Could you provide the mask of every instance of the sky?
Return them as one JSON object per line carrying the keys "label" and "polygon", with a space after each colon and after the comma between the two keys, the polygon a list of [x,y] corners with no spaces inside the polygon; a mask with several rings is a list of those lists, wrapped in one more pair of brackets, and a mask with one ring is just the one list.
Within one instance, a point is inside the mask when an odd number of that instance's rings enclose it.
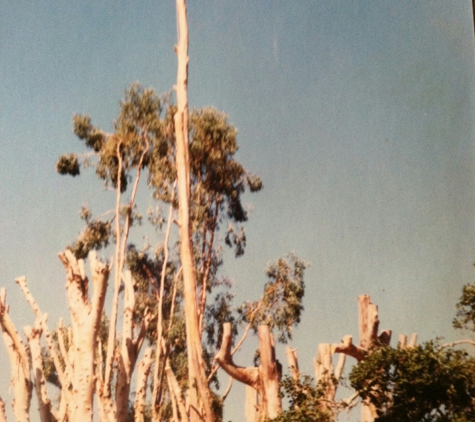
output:
{"label": "sky", "polygon": [[[451,329],[462,286],[475,280],[475,262],[474,41],[470,0],[359,0],[295,1],[205,0],[188,4],[190,38],[189,89],[190,107],[213,106],[228,113],[229,121],[238,128],[238,158],[247,170],[260,175],[265,187],[260,193],[244,196],[250,213],[246,254],[235,261],[229,253],[222,272],[234,280],[235,303],[256,299],[262,294],[267,263],[292,251],[312,264],[305,274],[304,314],[291,346],[298,349],[301,370],[310,374],[319,342],[338,342],[345,335],[358,333],[357,296],[368,293],[379,308],[382,329],[393,329],[393,346],[399,334],[417,332],[422,342],[442,335],[448,342],[466,336]],[[30,288],[43,310],[50,313],[50,328],[55,326],[60,316],[67,316],[63,268],[56,255],[77,236],[82,226],[78,214],[81,205],[110,200],[91,172],[76,180],[55,174],[55,163],[60,154],[82,149],[70,128],[73,113],[87,113],[103,130],[110,130],[125,89],[136,80],[160,93],[171,90],[176,79],[176,25],[173,1],[40,1],[1,2],[0,27],[0,285],[6,287],[12,316],[18,328],[34,323],[34,317],[13,279],[26,274]],[[242,388],[235,388],[224,420],[240,420]],[[1,374],[0,397],[10,401],[6,353],[0,345]],[[251,366],[253,345],[236,355],[236,363]],[[277,356],[285,364],[284,348],[278,345]],[[340,417],[342,421],[358,419],[353,414]]]}

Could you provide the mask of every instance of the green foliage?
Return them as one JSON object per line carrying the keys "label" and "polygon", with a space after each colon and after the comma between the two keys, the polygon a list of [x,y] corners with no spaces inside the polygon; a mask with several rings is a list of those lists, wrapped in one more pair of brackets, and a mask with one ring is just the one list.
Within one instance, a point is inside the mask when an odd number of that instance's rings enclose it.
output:
{"label": "green foliage", "polygon": [[[226,115],[212,108],[205,108],[200,110],[193,110],[190,116],[191,137],[190,150],[190,168],[197,185],[196,194],[200,197],[204,192],[208,198],[208,204],[213,204],[215,199],[225,202],[225,207],[228,218],[236,222],[245,222],[248,216],[241,203],[241,195],[248,185],[253,193],[261,189],[262,183],[258,176],[248,174],[242,166],[233,157],[237,150],[237,129],[229,124]],[[203,206],[203,201],[199,201],[199,205]]]}
{"label": "green foliage", "polygon": [[251,324],[256,332],[259,324],[265,324],[272,328],[277,328],[279,341],[285,343],[292,338],[291,334],[293,326],[299,324],[301,313],[303,309],[302,302],[305,290],[304,277],[304,272],[308,265],[305,261],[299,259],[295,254],[291,253],[286,258],[280,258],[274,263],[268,266],[266,273],[269,280],[265,285],[263,297],[259,301],[253,302],[247,302],[238,310],[243,321]]}
{"label": "green foliage", "polygon": [[468,284],[463,287],[462,295],[459,301],[456,306],[457,310],[457,317],[454,319],[453,324],[454,328],[460,329],[464,328],[475,332],[475,284]]}
{"label": "green foliage", "polygon": [[215,295],[214,300],[206,308],[206,312],[205,316],[206,322],[205,330],[207,342],[209,346],[213,346],[218,349],[221,343],[224,323],[228,322],[232,323],[233,329],[233,335],[237,335],[237,331],[235,322],[235,318],[232,311],[231,302],[234,296],[228,291],[222,291]]}
{"label": "green foliage", "polygon": [[292,377],[288,376],[281,381],[281,387],[283,390],[282,397],[288,399],[289,403],[288,410],[283,411],[281,415],[271,420],[273,422],[329,422],[333,421],[333,414],[327,410],[324,410],[323,402],[324,396],[323,390],[321,386],[315,387],[311,378],[307,376],[303,376],[298,380],[294,380]]}
{"label": "green foliage", "polygon": [[[121,212],[105,213],[99,218],[93,218],[91,211],[83,206],[80,215],[87,226],[70,248],[78,258],[85,258],[89,251],[104,248],[114,241],[117,248],[119,236],[128,236],[128,229],[142,220],[140,211],[131,199],[124,204],[126,191],[135,185],[139,174],[145,176],[159,210],[170,205],[176,210],[178,206],[176,195],[176,146],[174,120],[176,109],[169,96],[158,97],[153,89],[146,89],[135,82],[125,93],[111,134],[95,126],[88,115],[73,115],[73,131],[87,150],[86,154],[70,154],[60,157],[56,169],[62,174],[79,175],[80,166],[93,168],[106,187],[115,190]],[[218,272],[223,263],[222,249],[225,244],[233,249],[237,257],[245,253],[246,237],[243,225],[248,219],[248,213],[242,201],[245,192],[257,192],[262,189],[262,180],[257,176],[249,173],[234,157],[238,149],[236,128],[229,123],[226,115],[211,107],[190,112],[190,217],[196,273],[198,303],[201,314],[205,346],[204,355],[207,371],[211,369],[216,349],[220,346],[223,322],[234,321],[232,302],[231,283]],[[152,310],[153,314],[146,336],[149,344],[156,345],[158,334],[157,320],[159,299],[162,301],[162,330],[171,367],[181,387],[186,389],[188,381],[186,335],[183,307],[183,292],[178,246],[157,244],[153,252],[148,244],[143,247],[127,243],[125,267],[133,273],[136,304],[133,317],[137,323],[141,323],[146,309]],[[282,312],[282,304],[274,306],[274,310],[281,319],[292,318],[289,327],[296,321],[301,308],[296,309],[292,301],[300,294],[290,284],[299,282],[296,275],[287,274],[285,280],[276,283],[285,287],[285,300],[289,300],[288,313]],[[161,213],[149,211],[149,221],[159,232],[169,223]],[[162,299],[160,295],[161,275],[165,257],[165,246],[171,251],[166,264]],[[216,414],[221,415],[222,402],[216,398]],[[219,385],[216,373],[209,382]],[[165,393],[162,397],[163,410],[167,406]],[[224,232],[222,236],[215,236],[220,230]],[[299,266],[297,261],[290,265]]]}
{"label": "green foliage", "polygon": [[68,174],[74,177],[80,174],[80,167],[77,155],[75,154],[66,154],[61,156],[56,164],[56,170],[59,174],[64,175]]}
{"label": "green foliage", "polygon": [[351,384],[363,399],[368,399],[376,407],[378,415],[376,422],[422,421],[426,422],[459,421],[475,421],[475,359],[468,356],[465,351],[441,348],[432,342],[413,348],[397,349],[384,347],[372,353],[368,357],[353,368],[350,375]]}
{"label": "green foliage", "polygon": [[108,245],[111,234],[111,223],[107,221],[105,222],[98,220],[88,222],[88,223],[85,229],[76,242],[69,247],[77,259],[85,259],[87,256],[90,250],[99,250]]}

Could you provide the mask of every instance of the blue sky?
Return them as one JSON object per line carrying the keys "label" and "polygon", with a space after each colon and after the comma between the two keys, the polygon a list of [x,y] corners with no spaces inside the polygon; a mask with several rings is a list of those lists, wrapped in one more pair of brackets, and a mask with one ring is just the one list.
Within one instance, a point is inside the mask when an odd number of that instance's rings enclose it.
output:
{"label": "blue sky", "polygon": [[[367,293],[380,308],[381,328],[393,329],[393,345],[399,333],[418,332],[422,341],[439,336],[460,338],[450,327],[462,286],[475,279],[474,108],[474,46],[470,0],[391,1],[387,0],[335,0],[306,2],[209,0],[189,3],[190,53],[189,99],[191,108],[211,105],[226,111],[239,132],[239,158],[246,168],[262,176],[264,191],[245,198],[252,205],[246,255],[238,260],[228,259],[224,271],[235,280],[236,302],[260,296],[266,264],[292,250],[312,264],[306,275],[305,315],[291,346],[298,348],[301,368],[312,374],[312,360],[319,342],[337,342],[345,334],[357,335],[357,295]],[[81,205],[101,199],[101,183],[88,174],[77,180],[59,177],[53,167],[60,153],[81,149],[71,130],[72,113],[89,113],[95,123],[108,131],[118,111],[118,103],[129,84],[136,80],[161,92],[169,91],[175,82],[176,58],[173,49],[176,36],[174,2],[86,1],[43,1],[2,2],[0,21],[0,208],[0,284],[7,287],[12,316],[19,326],[33,323],[33,316],[14,283],[14,278],[26,274],[34,294],[54,326],[60,315],[66,315],[63,271],[56,254],[75,238],[82,225],[77,215]],[[251,364],[251,357],[244,352],[235,358],[242,365]],[[0,396],[8,398],[7,379],[0,384]],[[230,409],[229,418],[239,419],[238,409]],[[285,362],[282,348],[278,355]]]}

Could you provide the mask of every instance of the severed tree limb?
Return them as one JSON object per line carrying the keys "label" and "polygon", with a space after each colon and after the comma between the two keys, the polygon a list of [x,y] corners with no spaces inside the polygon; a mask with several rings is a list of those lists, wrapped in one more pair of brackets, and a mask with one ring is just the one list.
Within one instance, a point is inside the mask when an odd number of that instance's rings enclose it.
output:
{"label": "severed tree limb", "polygon": [[324,401],[322,406],[326,409],[329,410],[334,401],[336,392],[336,385],[334,382],[334,370],[332,360],[332,345],[327,343],[321,343],[318,347],[317,358],[314,362],[315,370],[315,377],[317,385],[321,385],[324,389]]}
{"label": "severed tree limb", "polygon": [[339,356],[336,368],[335,367],[334,375],[336,382],[339,382],[341,378],[343,371],[346,359],[346,354],[342,353],[339,353]]}
{"label": "severed tree limb", "polygon": [[[37,318],[41,323],[41,327],[44,334],[48,350],[53,360],[54,365],[58,375],[58,379],[63,389],[67,391],[69,387],[69,377],[66,376],[62,365],[51,333],[47,324],[47,314],[43,314],[40,309],[38,304],[29,290],[27,284],[26,277],[18,277],[15,281],[19,286],[28,303],[29,303]],[[66,355],[63,355],[64,361],[69,362]]]}
{"label": "severed tree limb", "polygon": [[33,374],[34,378],[34,384],[39,406],[40,417],[42,422],[54,422],[58,419],[54,415],[51,403],[47,396],[46,381],[43,369],[43,360],[41,352],[41,347],[40,340],[42,332],[42,320],[37,319],[34,327],[25,327],[24,329],[30,348]]}
{"label": "severed tree limb", "polygon": [[252,367],[245,368],[235,365],[233,361],[231,352],[232,334],[232,328],[231,323],[225,323],[223,326],[223,337],[220,350],[215,358],[223,370],[224,370],[232,377],[237,380],[258,390],[259,388],[259,377],[258,368]]}
{"label": "severed tree limb", "polygon": [[[241,338],[231,352],[231,356],[233,356],[242,345],[247,337],[247,336],[249,332],[252,327],[252,322],[253,324],[254,317],[257,312],[262,306],[262,301],[259,301],[259,303],[252,313],[250,319],[251,322],[249,322]],[[210,381],[216,372],[219,368],[219,365],[216,365],[212,370],[209,375],[207,380]],[[216,360],[216,357],[213,359]]]}
{"label": "severed tree limb", "polygon": [[103,312],[109,274],[109,267],[97,259],[97,255],[94,250],[89,253],[89,261],[91,269],[93,290],[91,301],[90,302],[87,293],[89,281],[85,275],[84,260],[77,260],[71,251],[67,250],[59,256],[67,272],[66,286],[69,306],[71,312],[72,338],[69,354],[71,365],[74,369],[71,375],[71,388],[69,392],[68,409],[68,422],[83,422],[92,421],[93,411],[93,401],[95,382],[95,353],[97,349],[101,317]]}
{"label": "severed tree limb", "polygon": [[134,408],[135,412],[134,421],[137,422],[144,422],[144,418],[146,394],[147,381],[150,370],[152,365],[154,361],[152,357],[152,348],[147,348],[144,353],[144,355],[138,365],[137,383],[136,390],[136,394]]}
{"label": "severed tree limb", "polygon": [[286,353],[288,364],[289,367],[291,371],[292,377],[294,381],[298,381],[300,378],[297,355],[297,350],[295,349],[291,349],[289,345],[286,348]]}
{"label": "severed tree limb", "polygon": [[260,364],[258,368],[261,385],[261,391],[260,391],[262,403],[261,412],[267,418],[274,419],[282,412],[282,406],[279,386],[281,375],[281,370],[275,356],[275,351],[274,338],[268,325],[258,325],[258,332],[260,355]]}
{"label": "severed tree limb", "polygon": [[260,408],[260,413],[263,418],[275,418],[282,412],[281,400],[279,394],[280,368],[275,357],[275,353],[273,337],[268,326],[264,325],[258,325],[258,333],[260,353],[260,364],[258,368],[252,367],[246,368],[235,365],[232,359],[231,351],[232,333],[232,328],[230,322],[223,324],[223,337],[220,350],[216,356],[216,360],[225,371],[233,378],[253,388],[259,393],[261,401]]}
{"label": "severed tree limb", "polygon": [[353,344],[351,334],[343,337],[341,344],[332,344],[332,354],[337,353],[343,353],[354,358],[359,362],[359,361],[363,360],[366,355],[366,350]]}
{"label": "severed tree limb", "polygon": [[32,387],[30,377],[30,365],[25,346],[22,341],[8,313],[9,308],[6,304],[6,289],[2,288],[0,291],[0,325],[4,342],[6,346],[11,366],[12,374],[12,382],[14,394],[14,399],[12,403],[14,413],[16,421],[29,422],[29,410],[32,393]]}

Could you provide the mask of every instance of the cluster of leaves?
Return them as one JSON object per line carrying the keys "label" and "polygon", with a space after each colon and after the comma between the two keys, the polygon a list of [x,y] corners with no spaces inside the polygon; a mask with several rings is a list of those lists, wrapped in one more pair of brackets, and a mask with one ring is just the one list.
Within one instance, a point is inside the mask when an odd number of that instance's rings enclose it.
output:
{"label": "cluster of leaves", "polygon": [[463,350],[445,349],[430,341],[423,345],[412,348],[396,349],[384,346],[371,354],[352,369],[350,376],[351,385],[363,399],[369,400],[377,409],[377,422],[417,421],[428,422],[457,421],[475,421],[475,360]]}
{"label": "cluster of leaves", "polygon": [[310,421],[321,422],[329,422],[333,421],[333,414],[323,407],[324,393],[321,385],[315,387],[312,378],[308,376],[302,376],[297,380],[287,375],[281,382],[281,396],[289,401],[289,408],[276,418],[272,419],[272,422],[306,422]]}
{"label": "cluster of leaves", "polygon": [[475,284],[466,284],[463,288],[461,297],[459,301],[456,306],[457,310],[457,315],[453,322],[454,328],[461,329],[467,329],[475,332]]}
{"label": "cluster of leaves", "polygon": [[274,263],[268,266],[266,273],[269,280],[264,287],[264,292],[262,297],[259,301],[251,302],[247,302],[238,310],[243,321],[250,323],[256,332],[259,324],[264,324],[277,329],[278,337],[278,341],[285,343],[292,338],[292,330],[293,326],[299,323],[303,307],[302,302],[305,290],[304,277],[305,270],[309,264],[300,259],[293,253],[284,258],[280,258]]}

